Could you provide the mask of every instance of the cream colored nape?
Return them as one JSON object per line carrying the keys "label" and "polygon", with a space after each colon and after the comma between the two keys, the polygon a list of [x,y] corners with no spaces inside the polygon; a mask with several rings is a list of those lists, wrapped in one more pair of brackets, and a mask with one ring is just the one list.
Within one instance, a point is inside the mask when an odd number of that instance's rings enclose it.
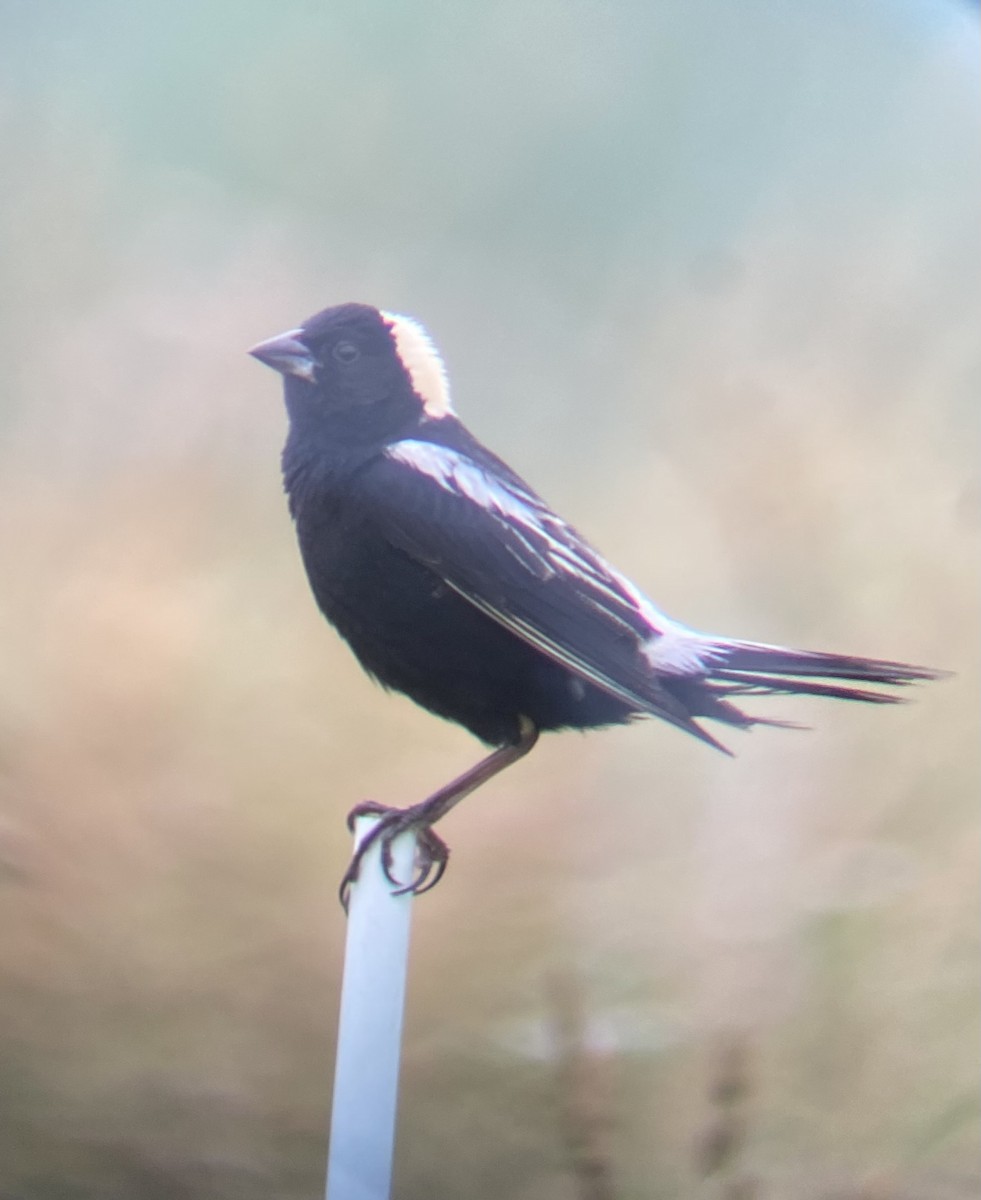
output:
{"label": "cream colored nape", "polygon": [[410,377],[413,389],[422,402],[426,415],[433,419],[440,419],[452,413],[448,380],[445,367],[431,339],[423,327],[412,319],[402,315],[381,311],[381,315],[392,331],[398,353]]}

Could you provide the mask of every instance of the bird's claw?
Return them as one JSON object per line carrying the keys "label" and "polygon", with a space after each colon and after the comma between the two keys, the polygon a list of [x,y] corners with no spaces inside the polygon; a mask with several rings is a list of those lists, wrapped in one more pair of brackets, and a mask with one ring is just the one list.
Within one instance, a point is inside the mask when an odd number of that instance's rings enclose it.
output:
{"label": "bird's claw", "polygon": [[348,814],[346,820],[348,830],[353,833],[357,818],[361,816],[378,816],[383,817],[389,814],[404,811],[370,800],[361,802],[353,807]]}
{"label": "bird's claw", "polygon": [[[341,881],[339,893],[342,906],[347,913],[352,885],[358,879],[363,858],[367,852],[376,842],[380,843],[381,865],[386,878],[393,887],[393,895],[420,895],[436,886],[445,872],[449,857],[449,847],[427,822],[421,805],[404,809],[393,808],[369,800],[353,807],[347,818],[348,827],[353,831],[356,819],[363,815],[377,816],[381,818],[360,843]],[[412,830],[416,836],[414,876],[407,884],[395,877],[392,845],[399,835]]]}

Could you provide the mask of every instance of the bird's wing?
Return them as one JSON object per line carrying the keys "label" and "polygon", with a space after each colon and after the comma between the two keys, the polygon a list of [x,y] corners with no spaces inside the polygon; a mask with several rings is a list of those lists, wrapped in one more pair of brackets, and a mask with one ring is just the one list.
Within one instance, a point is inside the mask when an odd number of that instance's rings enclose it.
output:
{"label": "bird's wing", "polygon": [[492,472],[469,454],[432,442],[412,439],[394,443],[360,475],[360,500],[376,507],[385,536],[399,549],[426,566],[475,607],[556,662],[636,710],[655,714],[705,738],[681,703],[660,685],[650,648],[686,630],[663,615],[518,478],[495,460]]}

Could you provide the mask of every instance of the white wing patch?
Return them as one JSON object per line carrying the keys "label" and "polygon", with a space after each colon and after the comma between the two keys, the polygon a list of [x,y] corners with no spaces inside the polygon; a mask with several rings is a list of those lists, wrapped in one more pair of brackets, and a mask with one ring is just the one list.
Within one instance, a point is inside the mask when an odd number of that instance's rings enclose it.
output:
{"label": "white wing patch", "polygon": [[[649,632],[647,638],[638,633],[638,648],[655,672],[681,675],[698,674],[717,654],[711,640],[662,614],[630,581],[586,545],[574,531],[533,494],[486,473],[466,455],[441,445],[410,439],[393,444],[385,455],[431,478],[445,491],[462,496],[506,522],[510,536],[518,540],[526,553],[540,567],[539,576],[545,580],[560,574],[580,585],[582,601],[610,621],[639,616]],[[521,631],[533,644],[543,642],[542,635],[524,627]]]}
{"label": "white wing patch", "polygon": [[531,529],[540,535],[545,533],[538,520],[533,498],[529,495],[518,492],[483,471],[466,455],[435,443],[409,439],[392,444],[385,452],[387,456],[431,478],[446,491],[464,496],[480,507]]}
{"label": "white wing patch", "polygon": [[425,414],[432,419],[440,419],[452,413],[447,373],[441,358],[425,329],[411,318],[383,311],[381,315],[393,334],[397,352],[411,380],[413,389],[422,401]]}

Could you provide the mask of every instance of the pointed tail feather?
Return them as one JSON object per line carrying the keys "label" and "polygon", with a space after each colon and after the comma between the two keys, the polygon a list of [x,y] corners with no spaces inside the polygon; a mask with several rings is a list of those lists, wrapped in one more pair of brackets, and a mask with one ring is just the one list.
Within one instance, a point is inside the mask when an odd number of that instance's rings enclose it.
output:
{"label": "pointed tail feather", "polygon": [[905,696],[850,686],[789,677],[771,676],[738,671],[717,670],[712,672],[711,679],[725,682],[725,694],[730,696],[743,695],[812,695],[871,703],[894,704],[907,702]]}
{"label": "pointed tail feather", "polygon": [[853,684],[871,684],[880,687],[903,688],[911,684],[946,677],[950,673],[899,662],[828,653],[803,651],[761,643],[704,638],[699,656],[700,671],[662,678],[663,685],[696,717],[713,719],[744,730],[758,724],[794,727],[791,723],[758,718],[744,712],[731,701],[734,697],[780,695],[809,695],[879,704],[901,703],[906,697]]}
{"label": "pointed tail feather", "polygon": [[[949,673],[900,662],[829,653],[804,651],[759,643],[719,639],[712,642],[712,655],[708,674],[713,678],[724,671],[724,678],[736,680],[741,675],[807,677],[855,681],[888,686],[905,686],[911,683],[941,678]],[[843,695],[839,698],[896,701],[898,697],[855,689],[856,695]],[[770,682],[780,691],[813,691],[797,684],[791,679],[786,689],[775,679]],[[833,694],[819,690],[811,694]]]}

